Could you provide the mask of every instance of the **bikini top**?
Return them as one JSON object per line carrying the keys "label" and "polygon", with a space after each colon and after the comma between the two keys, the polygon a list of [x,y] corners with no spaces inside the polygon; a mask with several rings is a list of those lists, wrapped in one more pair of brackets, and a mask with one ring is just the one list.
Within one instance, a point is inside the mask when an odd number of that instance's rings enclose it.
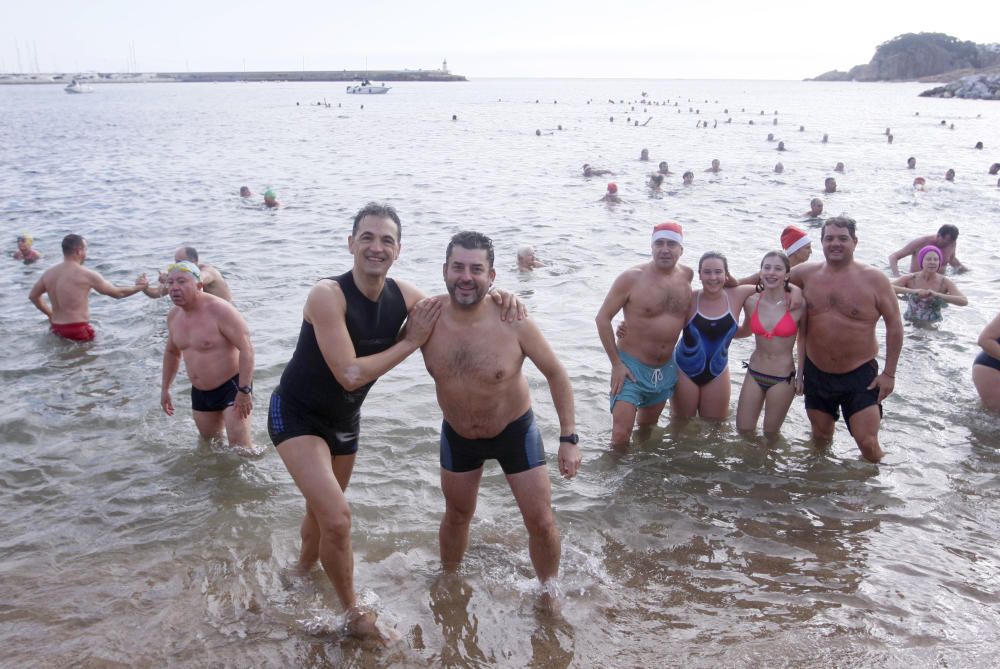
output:
{"label": "bikini top", "polygon": [[775,337],[788,337],[795,336],[797,332],[797,325],[787,308],[784,315],[779,320],[771,331],[767,331],[760,320],[758,313],[761,296],[757,303],[751,318],[751,332],[756,335],[761,335],[769,339]]}

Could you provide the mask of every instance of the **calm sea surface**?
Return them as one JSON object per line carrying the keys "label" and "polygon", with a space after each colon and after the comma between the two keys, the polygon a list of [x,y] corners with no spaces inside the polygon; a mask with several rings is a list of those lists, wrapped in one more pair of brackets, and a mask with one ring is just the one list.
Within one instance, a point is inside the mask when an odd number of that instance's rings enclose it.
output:
{"label": "calm sea surface", "polygon": [[[0,384],[0,665],[7,667],[293,667],[718,667],[991,667],[1000,662],[1000,418],[983,412],[969,378],[978,334],[1000,306],[1000,190],[986,168],[1000,159],[1000,103],[919,99],[920,85],[620,80],[489,80],[458,84],[396,84],[386,97],[349,97],[341,84],[103,85],[93,95],[69,96],[57,86],[0,86],[0,241],[8,254],[19,231],[31,231],[45,260],[32,267],[2,260]],[[372,199],[391,201],[403,217],[402,254],[391,273],[439,294],[444,248],[451,234],[466,227],[488,233],[497,245],[498,284],[519,294],[562,359],[573,381],[585,463],[575,481],[553,478],[553,500],[562,537],[562,616],[540,613],[520,515],[495,462],[488,465],[461,583],[440,582],[436,535],[443,504],[438,483],[439,408],[420,356],[414,356],[377,383],[364,407],[361,448],[351,486],[357,587],[404,638],[390,649],[372,649],[339,636],[340,608],[323,573],[292,579],[303,501],[267,438],[265,404],[295,346],[305,296],[316,280],[350,268],[346,242],[351,214]],[[859,224],[858,260],[889,271],[886,256],[911,238],[951,222],[961,227],[958,255],[972,271],[956,279],[971,305],[949,308],[937,329],[907,330],[894,394],[886,402],[881,466],[864,463],[842,424],[831,449],[813,448],[801,399],[795,401],[776,447],[738,437],[732,424],[662,426],[624,455],[609,453],[608,364],[592,320],[614,277],[648,258],[651,225],[671,217],[686,226],[686,264],[711,248],[727,252],[735,275],[752,272],[785,225],[799,221],[838,160],[847,164],[837,194],[824,196],[827,214],[849,213]],[[26,297],[42,270],[60,257],[59,241],[71,231],[90,240],[88,264],[118,284],[165,267],[177,245],[192,244],[225,274],[252,331],[257,354],[253,435],[264,454],[248,461],[197,440],[183,372],[174,387],[177,415],[167,418],[157,403],[168,300],[91,298],[97,341],[83,346],[56,339]],[[554,455],[558,426],[544,379],[529,363],[526,367],[547,448]],[[548,266],[525,277],[514,272],[515,248],[531,243]],[[674,171],[660,200],[648,198],[643,182],[660,159]],[[752,342],[733,343],[733,409]],[[608,180],[616,181],[625,202],[614,208],[598,202]],[[285,206],[273,212],[258,207],[259,194],[270,185]],[[615,171],[610,179],[581,177],[584,162]],[[781,155],[764,139],[770,131],[789,148]],[[910,191],[915,175],[928,177],[927,193]],[[252,204],[236,196],[243,183],[256,192]],[[690,168],[696,184],[681,188],[679,174]],[[705,174],[712,157],[722,160],[722,174]],[[669,106],[641,105],[641,92]]]}

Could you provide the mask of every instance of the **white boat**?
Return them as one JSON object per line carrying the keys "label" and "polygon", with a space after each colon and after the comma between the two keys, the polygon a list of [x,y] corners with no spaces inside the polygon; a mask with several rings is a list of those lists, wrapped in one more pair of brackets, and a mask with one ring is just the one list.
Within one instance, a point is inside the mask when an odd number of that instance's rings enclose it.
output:
{"label": "white boat", "polygon": [[71,83],[64,88],[66,93],[74,94],[91,93],[93,92],[93,88],[82,84],[74,78]]}
{"label": "white boat", "polygon": [[391,87],[387,87],[383,85],[375,85],[364,79],[361,84],[347,86],[346,91],[349,94],[384,94],[388,92]]}

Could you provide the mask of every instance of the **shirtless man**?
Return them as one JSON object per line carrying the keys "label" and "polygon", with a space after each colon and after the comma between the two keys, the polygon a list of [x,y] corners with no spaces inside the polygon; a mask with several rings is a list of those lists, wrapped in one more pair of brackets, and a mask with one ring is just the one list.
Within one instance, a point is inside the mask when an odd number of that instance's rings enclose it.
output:
{"label": "shirtless man", "polygon": [[[693,276],[691,268],[677,264],[683,252],[683,229],[676,222],[665,222],[654,227],[652,235],[652,261],[625,271],[615,280],[595,319],[599,336],[612,365],[610,396],[613,424],[612,447],[626,448],[636,421],[641,428],[655,425],[667,401],[673,394],[677,379],[677,370],[673,358],[673,349],[686,320],[692,297],[691,283]],[[611,321],[619,311],[624,311],[626,331],[617,345]]]}
{"label": "shirtless man", "polygon": [[517,248],[517,263],[518,271],[523,272],[529,272],[536,268],[544,266],[544,263],[537,259],[533,247],[529,245],[525,245]]}
{"label": "shirtless man", "polygon": [[898,261],[908,256],[911,258],[910,273],[920,272],[917,255],[920,250],[926,246],[931,245],[938,247],[942,254],[942,261],[937,271],[944,275],[949,264],[959,272],[964,272],[968,269],[960,262],[956,255],[958,231],[957,225],[946,224],[941,226],[935,235],[925,235],[913,240],[900,249],[889,255],[888,259],[893,277],[899,277]]}
{"label": "shirtless man", "polygon": [[[190,246],[182,246],[175,251],[174,260],[175,264],[184,261],[193,262],[200,270],[204,292],[221,298],[232,303],[232,295],[227,283],[218,269],[208,263],[199,263],[199,255],[196,249]],[[160,283],[156,288],[150,287],[143,291],[148,296],[154,298],[161,298],[169,293],[166,273],[160,273]]]}
{"label": "shirtless man", "polygon": [[824,202],[819,198],[813,198],[810,202],[810,210],[801,215],[805,218],[818,218],[823,214]]}
{"label": "shirtless man", "polygon": [[718,173],[722,171],[721,164],[719,159],[713,159],[709,168],[705,170],[705,172],[712,173]]}
{"label": "shirtless man", "polygon": [[474,514],[485,460],[495,458],[503,469],[528,531],[530,559],[547,595],[553,595],[548,583],[557,577],[560,558],[560,537],[553,518],[550,482],[541,435],[533,415],[528,383],[521,369],[526,356],[547,379],[560,424],[558,462],[560,475],[572,479],[582,461],[575,429],[573,393],[567,373],[532,319],[503,324],[499,305],[484,299],[495,277],[493,241],[478,232],[456,233],[447,248],[443,273],[448,295],[434,329],[422,348],[425,364],[435,382],[438,401],[444,415],[440,443],[441,485],[447,507],[439,531],[441,561],[445,571],[457,571],[468,545],[470,524]]}
{"label": "shirtless man", "polygon": [[[857,240],[854,220],[844,215],[825,220],[821,234],[825,262],[802,264],[792,270],[791,281],[802,288],[807,305],[807,323],[805,337],[800,338],[798,381],[804,380],[805,402],[814,440],[825,443],[832,441],[837,417],[842,409],[849,429],[863,456],[871,462],[879,462],[884,455],[878,440],[883,401],[893,390],[897,364],[903,341],[903,326],[893,288],[882,272],[853,261]],[[886,332],[885,368],[880,374],[875,357],[879,350],[874,330],[880,317],[884,321]]]}
{"label": "shirtless man", "polygon": [[220,437],[224,429],[231,449],[253,451],[250,429],[250,416],[252,409],[252,384],[254,368],[254,352],[245,320],[229,302],[205,292],[201,273],[197,264],[184,260],[168,266],[166,285],[174,305],[167,317],[168,335],[164,353],[161,386],[161,407],[168,416],[172,416],[175,410],[169,388],[177,374],[182,357],[192,386],[191,395],[193,419],[202,437],[209,439]]}
{"label": "shirtless man", "polygon": [[[306,574],[319,560],[346,612],[348,634],[385,639],[386,635],[376,624],[376,614],[360,605],[354,588],[350,509],[345,496],[359,445],[361,407],[373,383],[425,343],[441,311],[441,300],[427,298],[413,285],[386,277],[401,250],[401,222],[393,206],[370,202],[356,214],[347,244],[353,258],[353,267],[342,275],[320,280],[311,290],[303,310],[303,320],[295,350],[270,400],[268,427],[270,437],[306,502],[305,515],[301,525],[301,547],[297,570]],[[506,318],[512,318],[519,305],[509,294],[497,291],[493,298],[503,300]],[[405,334],[399,336],[405,319]]]}
{"label": "shirtless man", "polygon": [[836,180],[832,177],[826,177],[824,184],[824,192],[830,194],[837,192],[837,185]]}
{"label": "shirtless man", "polygon": [[[67,339],[84,342],[92,340],[96,335],[89,321],[89,293],[91,289],[116,299],[124,298],[144,290],[149,285],[145,274],[140,275],[133,286],[115,286],[102,277],[98,272],[83,267],[87,254],[87,243],[81,235],[69,234],[62,241],[63,261],[45,271],[30,291],[28,298],[49,320],[52,332]],[[51,302],[50,307],[42,296],[47,293]]]}

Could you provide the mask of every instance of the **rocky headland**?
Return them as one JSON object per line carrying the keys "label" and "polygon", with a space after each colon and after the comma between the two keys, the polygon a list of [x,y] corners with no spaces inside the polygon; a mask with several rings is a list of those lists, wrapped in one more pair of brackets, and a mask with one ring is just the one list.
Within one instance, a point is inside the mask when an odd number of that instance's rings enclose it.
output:
{"label": "rocky headland", "polygon": [[951,82],[946,85],[921,94],[930,96],[990,99],[998,99],[998,77],[1000,73],[1000,44],[978,44],[941,33],[907,33],[896,37],[878,46],[870,63],[855,66],[846,72],[835,70],[816,76],[813,81],[856,81],[861,82],[916,81]]}

